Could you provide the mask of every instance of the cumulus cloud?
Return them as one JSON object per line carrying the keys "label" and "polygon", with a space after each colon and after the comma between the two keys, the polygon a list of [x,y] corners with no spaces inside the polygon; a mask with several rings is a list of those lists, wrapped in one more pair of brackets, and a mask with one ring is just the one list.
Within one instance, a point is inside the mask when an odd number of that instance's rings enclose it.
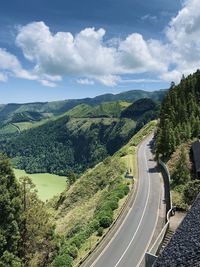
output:
{"label": "cumulus cloud", "polygon": [[[167,69],[167,66],[161,57],[155,57],[155,50],[152,45],[153,41],[151,40],[147,42],[143,39],[142,35],[135,33],[128,36],[125,40],[121,40],[117,42],[112,42],[104,41],[105,31],[104,29],[95,30],[94,28],[87,28],[80,32],[74,36],[69,32],[59,32],[52,34],[48,26],[43,22],[35,22],[20,28],[16,39],[16,43],[22,50],[26,59],[27,59],[35,64],[33,73],[38,76],[44,75],[53,76],[73,75],[80,76],[84,76],[87,80],[79,80],[79,84],[85,84],[89,81],[97,81],[105,85],[110,86],[116,85],[119,79],[119,75],[129,73],[156,72],[160,72]],[[158,41],[153,45],[161,46]]]}
{"label": "cumulus cloud", "polygon": [[200,1],[196,0],[186,0],[183,7],[179,12],[178,15],[172,19],[168,26],[166,30],[166,35],[168,39],[172,53],[171,56],[171,62],[177,65],[174,71],[176,77],[178,71],[181,76],[183,72],[186,75],[196,70],[200,66],[200,26],[199,28],[200,22]]}
{"label": "cumulus cloud", "polygon": [[4,49],[0,48],[0,80],[3,81],[7,81],[8,77],[10,76],[14,76],[19,78],[30,79],[34,79],[36,78],[29,73],[29,72],[22,68],[22,67],[17,57],[8,52]]}
{"label": "cumulus cloud", "polygon": [[[165,30],[165,41],[157,40],[153,39],[145,40],[141,34],[135,33],[128,35],[125,39],[113,38],[108,41],[105,37],[106,31],[103,29],[86,28],[75,35],[69,32],[62,32],[52,33],[47,25],[43,22],[33,22],[24,26],[19,27],[19,31],[16,38],[16,44],[22,51],[25,58],[32,63],[33,67],[31,71],[23,69],[18,59],[13,55],[0,48],[0,81],[6,81],[10,75],[26,79],[38,80],[42,85],[53,87],[65,76],[73,76],[80,85],[93,85],[96,81],[107,86],[114,86],[122,81],[122,75],[129,74],[147,73],[158,78],[155,80],[177,81],[181,78],[182,74],[188,74],[199,68],[200,62],[200,4],[199,0],[186,0],[176,17],[172,18]],[[148,14],[142,18],[144,20],[151,19]]]}

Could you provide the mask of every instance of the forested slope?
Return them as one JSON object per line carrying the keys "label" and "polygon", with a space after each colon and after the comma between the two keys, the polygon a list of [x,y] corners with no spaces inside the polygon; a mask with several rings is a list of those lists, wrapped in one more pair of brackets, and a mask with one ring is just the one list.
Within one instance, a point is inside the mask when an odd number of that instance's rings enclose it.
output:
{"label": "forested slope", "polygon": [[160,122],[158,130],[157,139],[157,152],[165,156],[171,155],[175,150],[177,146],[186,141],[192,138],[198,137],[200,133],[200,72],[199,69],[196,73],[187,77],[182,79],[181,83],[177,86],[172,85],[169,91],[165,97],[162,104],[161,108],[160,117]]}
{"label": "forested slope", "polygon": [[200,135],[200,72],[199,70],[192,75],[190,75],[186,78],[183,77],[179,85],[176,86],[173,84],[165,97],[161,106],[160,121],[157,133],[156,143],[157,145],[157,156],[161,156],[167,163],[170,170],[172,180],[171,182],[171,186],[174,204],[181,209],[187,209],[189,204],[190,206],[200,191],[200,181],[196,179],[191,149],[191,145]]}
{"label": "forested slope", "polygon": [[83,119],[75,119],[65,116],[56,120],[48,122],[41,126],[5,138],[5,135],[0,141],[0,149],[8,155],[13,161],[16,167],[25,170],[30,173],[39,172],[44,172],[55,173],[61,175],[65,175],[72,170],[78,173],[82,172],[88,168],[93,166],[104,159],[106,156],[111,155],[127,142],[134,133],[135,125],[134,121],[127,119],[120,119],[98,118],[93,119],[89,118]]}

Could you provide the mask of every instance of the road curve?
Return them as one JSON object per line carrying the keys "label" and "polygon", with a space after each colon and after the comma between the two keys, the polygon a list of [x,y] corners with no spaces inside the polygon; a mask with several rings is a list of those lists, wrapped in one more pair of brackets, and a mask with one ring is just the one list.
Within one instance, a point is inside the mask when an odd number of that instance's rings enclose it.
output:
{"label": "road curve", "polygon": [[160,200],[160,177],[156,169],[156,163],[153,158],[150,147],[150,144],[152,140],[152,136],[148,136],[141,144],[138,150],[138,189],[136,197],[132,207],[131,207],[127,216],[124,222],[114,237],[95,261],[90,267],[135,267],[139,266],[150,243],[157,223]]}

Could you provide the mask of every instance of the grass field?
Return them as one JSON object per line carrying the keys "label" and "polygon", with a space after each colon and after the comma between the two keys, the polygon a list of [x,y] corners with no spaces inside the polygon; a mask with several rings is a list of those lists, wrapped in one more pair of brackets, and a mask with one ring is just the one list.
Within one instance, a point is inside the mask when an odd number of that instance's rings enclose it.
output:
{"label": "grass field", "polygon": [[34,184],[35,184],[38,191],[38,195],[40,199],[44,201],[48,200],[54,196],[62,192],[66,187],[66,177],[62,176],[55,175],[47,173],[29,174],[28,175],[25,171],[17,169],[14,169],[15,176],[18,178],[16,179],[18,179],[23,176],[29,176],[32,180]]}

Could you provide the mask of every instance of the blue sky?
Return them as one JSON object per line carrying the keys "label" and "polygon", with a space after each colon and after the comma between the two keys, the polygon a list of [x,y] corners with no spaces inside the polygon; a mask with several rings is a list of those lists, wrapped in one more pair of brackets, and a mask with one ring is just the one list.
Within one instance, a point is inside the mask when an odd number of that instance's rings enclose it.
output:
{"label": "blue sky", "polygon": [[[0,103],[17,102],[49,101],[62,99],[90,97],[108,92],[116,93],[133,89],[155,90],[168,87],[172,80],[178,82],[182,74],[188,74],[198,68],[199,62],[199,30],[196,26],[200,21],[199,4],[197,0],[182,1],[178,0],[153,0],[149,1],[133,0],[103,0],[99,1],[89,0],[56,0],[28,0],[8,0],[1,3],[0,16]],[[191,59],[191,50],[196,53]]]}

